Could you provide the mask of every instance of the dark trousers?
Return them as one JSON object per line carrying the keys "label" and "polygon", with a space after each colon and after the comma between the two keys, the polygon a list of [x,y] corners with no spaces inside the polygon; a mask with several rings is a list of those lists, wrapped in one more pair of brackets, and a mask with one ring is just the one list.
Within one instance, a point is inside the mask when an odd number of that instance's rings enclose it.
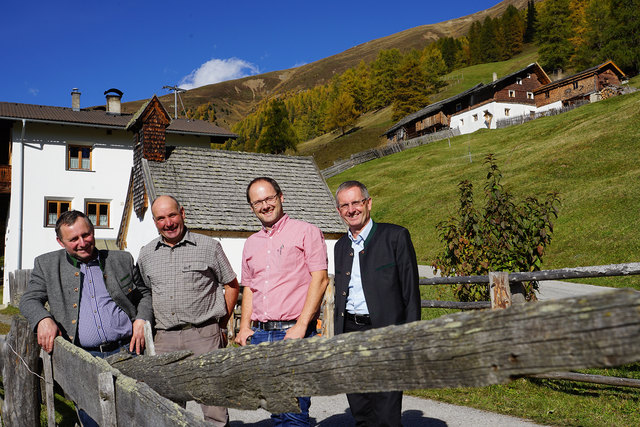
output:
{"label": "dark trousers", "polygon": [[[354,393],[346,394],[352,414],[356,422],[356,426],[363,427],[385,426],[394,427],[401,427],[402,391],[394,391],[390,392],[366,393]],[[367,325],[357,324],[349,319],[345,319],[345,332],[351,332],[364,331],[372,328],[372,325]]]}

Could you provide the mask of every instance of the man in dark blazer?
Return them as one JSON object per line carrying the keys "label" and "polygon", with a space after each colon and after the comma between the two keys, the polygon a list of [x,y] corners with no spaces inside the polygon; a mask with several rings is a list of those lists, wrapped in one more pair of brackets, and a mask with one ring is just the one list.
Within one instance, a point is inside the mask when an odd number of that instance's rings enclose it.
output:
{"label": "man in dark blazer", "polygon": [[[340,185],[336,192],[337,209],[349,228],[348,234],[342,237],[334,246],[335,266],[335,334],[358,331],[421,320],[421,307],[416,256],[408,230],[398,225],[374,222],[370,217],[372,200],[366,187],[358,181],[347,181]],[[346,394],[357,426],[401,426],[401,413],[402,391]]]}

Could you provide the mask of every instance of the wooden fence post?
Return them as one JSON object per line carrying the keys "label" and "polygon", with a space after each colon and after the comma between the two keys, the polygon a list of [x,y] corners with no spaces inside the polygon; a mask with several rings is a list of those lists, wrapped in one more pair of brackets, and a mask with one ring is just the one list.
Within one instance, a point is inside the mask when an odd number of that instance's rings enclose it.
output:
{"label": "wooden fence post", "polygon": [[502,309],[510,307],[512,304],[511,297],[511,293],[509,285],[509,276],[508,272],[489,272],[490,293],[491,299],[491,309]]}
{"label": "wooden fence post", "polygon": [[325,291],[322,306],[323,306],[322,331],[322,336],[325,337],[330,338],[334,336],[334,312],[335,308],[334,305],[335,301],[334,297],[335,293],[335,289],[334,280],[333,276],[330,276],[330,280]]}
{"label": "wooden fence post", "polygon": [[30,269],[24,269],[22,270],[17,270],[9,273],[9,285],[10,301],[11,305],[18,306],[21,297],[26,290],[28,282],[30,277],[31,271]]}
{"label": "wooden fence post", "polygon": [[114,379],[112,372],[102,372],[98,374],[98,386],[100,401],[100,405],[102,412],[102,422],[101,426],[106,427],[117,427],[117,422],[115,394]]}
{"label": "wooden fence post", "polygon": [[47,412],[48,427],[56,427],[55,416],[55,400],[54,391],[53,368],[50,354],[41,349],[40,352],[40,356],[43,362],[43,369],[45,380],[45,391]]}
{"label": "wooden fence post", "polygon": [[5,357],[3,369],[3,381],[5,396],[2,411],[2,417],[6,427],[17,427],[40,426],[40,406],[38,388],[40,377],[36,375],[39,356],[39,347],[36,336],[30,328],[27,321],[24,317],[16,315],[12,320],[11,329],[6,337],[4,353]]}

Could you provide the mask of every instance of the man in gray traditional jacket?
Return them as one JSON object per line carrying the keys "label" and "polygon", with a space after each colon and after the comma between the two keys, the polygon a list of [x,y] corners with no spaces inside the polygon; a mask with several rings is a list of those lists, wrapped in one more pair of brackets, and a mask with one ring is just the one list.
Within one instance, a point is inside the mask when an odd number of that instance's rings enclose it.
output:
{"label": "man in gray traditional jacket", "polygon": [[[133,258],[128,252],[99,250],[95,249],[94,228],[90,220],[84,213],[77,211],[67,211],[61,215],[56,224],[57,241],[64,249],[44,254],[36,258],[27,289],[20,302],[20,310],[37,334],[39,344],[47,353],[52,351],[56,336],[60,335],[98,357],[104,357],[124,349],[140,354],[144,348],[144,320],[153,321],[151,291],[145,286],[134,266]],[[48,301],[49,311],[44,307]]]}

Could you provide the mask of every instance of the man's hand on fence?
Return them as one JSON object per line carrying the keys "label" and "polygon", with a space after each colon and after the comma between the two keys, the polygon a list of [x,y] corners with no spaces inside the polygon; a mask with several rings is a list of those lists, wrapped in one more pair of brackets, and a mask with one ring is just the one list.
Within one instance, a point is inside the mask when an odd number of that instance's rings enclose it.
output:
{"label": "man's hand on fence", "polygon": [[284,340],[291,339],[297,339],[304,338],[306,334],[307,326],[296,323],[295,325],[288,329],[285,335]]}
{"label": "man's hand on fence", "polygon": [[136,319],[133,323],[132,331],[132,336],[129,350],[132,354],[134,352],[139,355],[143,352],[145,346],[144,329],[145,319]]}
{"label": "man's hand on fence", "polygon": [[240,329],[235,339],[235,341],[238,345],[243,346],[247,345],[248,344],[247,339],[253,335],[254,331],[250,328],[240,328]]}
{"label": "man's hand on fence", "polygon": [[57,325],[54,320],[50,317],[46,317],[39,322],[37,326],[37,337],[38,343],[47,353],[51,353],[53,351],[54,341],[57,336],[62,335]]}

